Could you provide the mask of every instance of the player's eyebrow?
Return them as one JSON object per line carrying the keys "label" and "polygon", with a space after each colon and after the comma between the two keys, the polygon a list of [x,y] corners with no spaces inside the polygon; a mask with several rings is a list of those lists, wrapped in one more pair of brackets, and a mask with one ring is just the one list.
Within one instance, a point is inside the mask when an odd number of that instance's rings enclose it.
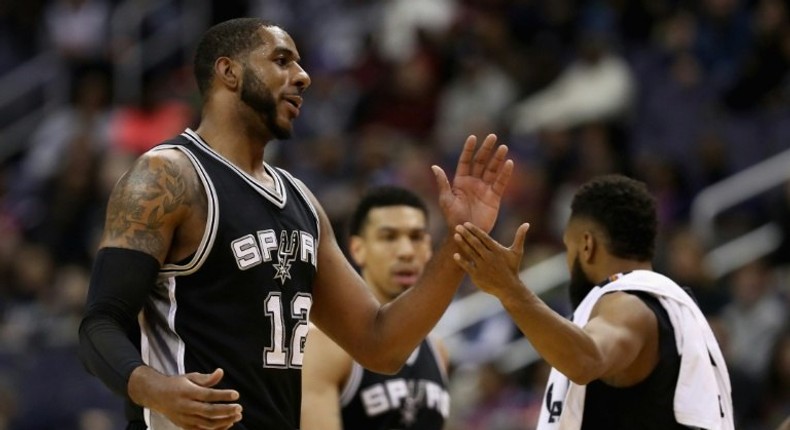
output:
{"label": "player's eyebrow", "polygon": [[280,46],[273,48],[273,55],[283,55],[292,59],[297,62],[301,60],[301,59],[297,53],[291,49],[286,47]]}

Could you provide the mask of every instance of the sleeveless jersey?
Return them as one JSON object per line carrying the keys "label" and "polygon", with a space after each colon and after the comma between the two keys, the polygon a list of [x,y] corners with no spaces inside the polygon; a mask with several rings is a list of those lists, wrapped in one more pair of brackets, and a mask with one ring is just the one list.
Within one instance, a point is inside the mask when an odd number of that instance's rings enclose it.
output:
{"label": "sleeveless jersey", "polygon": [[656,315],[659,331],[659,362],[651,374],[643,381],[633,386],[621,388],[611,386],[597,380],[587,384],[582,429],[635,429],[655,430],[686,429],[687,427],[677,423],[674,417],[673,400],[680,367],[680,359],[676,346],[673,327],[666,311],[657,298],[647,293],[630,291],[625,291],[640,298]]}
{"label": "sleeveless jersey", "polygon": [[[197,252],[182,264],[167,264],[162,267],[156,287],[140,319],[142,335],[141,348],[144,362],[165,374],[210,373],[219,367],[224,369],[224,377],[217,387],[238,390],[244,418],[232,428],[239,430],[293,430],[299,427],[301,396],[301,369],[308,319],[312,301],[312,285],[316,272],[319,235],[319,223],[316,211],[300,186],[287,172],[265,165],[275,184],[275,191],[270,191],[249,175],[234,166],[211,148],[191,129],[152,150],[178,149],[192,162],[209,200],[206,227]],[[145,420],[151,430],[167,430],[177,428],[162,416],[145,409]]]}
{"label": "sleeveless jersey", "polygon": [[447,378],[439,357],[430,339],[422,342],[396,375],[383,375],[366,370],[354,361],[349,379],[341,395],[343,425],[345,429],[386,430],[412,429],[433,430],[441,429],[449,413],[450,398],[447,389]]}

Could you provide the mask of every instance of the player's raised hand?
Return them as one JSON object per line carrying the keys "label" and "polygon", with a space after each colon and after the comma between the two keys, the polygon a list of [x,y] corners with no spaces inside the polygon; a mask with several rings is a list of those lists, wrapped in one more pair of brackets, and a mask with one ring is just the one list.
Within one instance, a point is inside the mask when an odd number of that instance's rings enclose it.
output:
{"label": "player's raised hand", "polygon": [[141,366],[133,372],[129,385],[129,395],[135,403],[160,412],[179,427],[188,430],[226,430],[242,419],[242,406],[237,403],[229,403],[239,400],[239,394],[236,390],[214,388],[221,380],[224,375],[222,368],[208,374],[198,373],[170,376],[163,375],[146,366]]}
{"label": "player's raised hand", "polygon": [[508,248],[493,239],[485,232],[470,223],[456,226],[454,239],[460,250],[454,254],[454,260],[461,268],[469,274],[473,282],[482,290],[501,298],[504,293],[512,292],[510,287],[522,285],[519,279],[519,272],[524,250],[525,237],[530,224],[523,224],[518,228],[513,244]]}
{"label": "player's raised hand", "polygon": [[468,137],[459,158],[455,175],[451,184],[443,170],[437,166],[432,166],[439,190],[439,203],[446,221],[451,228],[464,222],[470,222],[487,232],[492,229],[497,218],[502,196],[510,179],[513,169],[513,160],[506,159],[508,148],[504,145],[496,145],[497,137],[493,134],[489,134],[477,149],[477,138],[473,135]]}

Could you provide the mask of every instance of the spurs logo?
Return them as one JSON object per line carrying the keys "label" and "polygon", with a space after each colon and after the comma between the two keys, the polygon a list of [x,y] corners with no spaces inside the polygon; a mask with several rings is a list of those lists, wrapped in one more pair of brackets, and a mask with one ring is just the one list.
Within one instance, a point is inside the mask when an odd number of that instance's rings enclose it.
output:
{"label": "spurs logo", "polygon": [[291,279],[291,269],[297,260],[316,266],[316,244],[315,239],[309,232],[292,230],[294,231],[281,230],[279,240],[275,231],[270,229],[246,235],[231,242],[231,247],[239,270],[248,270],[263,263],[271,263],[275,272],[274,279],[285,285],[287,280]]}
{"label": "spurs logo", "polygon": [[398,411],[402,425],[409,426],[414,423],[420,410],[433,410],[438,412],[445,418],[449,416],[450,397],[448,391],[438,383],[430,380],[397,378],[372,385],[360,391],[360,397],[366,413],[370,418],[391,411]]}
{"label": "spurs logo", "polygon": [[296,259],[295,252],[299,237],[297,230],[292,232],[290,242],[288,239],[286,231],[281,231],[280,242],[277,255],[279,262],[273,265],[276,271],[274,278],[280,280],[283,285],[285,284],[286,280],[291,278],[290,271],[292,262]]}

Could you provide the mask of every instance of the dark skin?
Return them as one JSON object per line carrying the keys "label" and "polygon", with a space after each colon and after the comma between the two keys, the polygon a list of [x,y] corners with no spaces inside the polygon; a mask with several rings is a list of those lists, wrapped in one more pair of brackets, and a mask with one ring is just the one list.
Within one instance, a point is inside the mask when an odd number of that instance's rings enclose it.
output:
{"label": "dark skin", "polygon": [[[345,257],[337,243],[328,218],[320,203],[307,191],[318,212],[322,234],[318,250],[318,270],[313,288],[312,322],[364,366],[386,374],[397,371],[438,320],[450,302],[464,274],[455,264],[448,264],[458,250],[453,240],[446,240],[438,250],[415,286],[389,304],[381,306]],[[240,58],[218,57],[215,62],[213,83],[204,98],[201,124],[196,131],[216,152],[269,188],[273,188],[273,180],[264,169],[263,158],[266,143],[279,135],[289,134],[302,102],[301,94],[310,85],[310,78],[300,65],[298,52],[291,37],[279,27],[262,27],[258,33],[262,44]],[[143,155],[117,184],[110,197],[105,228],[100,247],[116,247],[137,250],[150,254],[162,264],[178,262],[194,254],[204,234],[207,209],[206,192],[189,160],[178,150],[165,150]],[[227,429],[243,418],[237,390],[212,388],[224,377],[222,368],[210,374],[164,375],[147,366],[140,366],[132,372],[128,384],[129,397],[137,404],[160,412],[180,427],[187,429]],[[493,227],[503,193],[512,172],[513,162],[506,159],[507,147],[496,144],[496,136],[490,134],[479,147],[474,136],[468,138],[462,150],[452,185],[441,168],[433,166],[439,192],[439,205],[449,228],[467,220],[487,231]],[[274,103],[273,109],[264,109],[268,99]]]}
{"label": "dark skin", "polygon": [[[658,323],[654,314],[639,298],[624,292],[612,292],[601,297],[593,308],[588,323],[580,328],[550,308],[522,282],[518,276],[528,224],[519,227],[513,245],[506,247],[493,240],[488,234],[471,224],[466,223],[456,227],[455,240],[461,250],[454,257],[457,264],[467,272],[480,289],[496,296],[521,330],[542,357],[551,365],[575,383],[583,386],[596,379],[615,387],[632,386],[644,380],[655,368],[659,360],[658,335]],[[651,263],[619,258],[611,254],[606,247],[606,237],[595,223],[584,219],[570,219],[563,238],[567,249],[568,268],[578,256],[584,275],[597,284],[614,274],[635,270],[651,270]]]}

